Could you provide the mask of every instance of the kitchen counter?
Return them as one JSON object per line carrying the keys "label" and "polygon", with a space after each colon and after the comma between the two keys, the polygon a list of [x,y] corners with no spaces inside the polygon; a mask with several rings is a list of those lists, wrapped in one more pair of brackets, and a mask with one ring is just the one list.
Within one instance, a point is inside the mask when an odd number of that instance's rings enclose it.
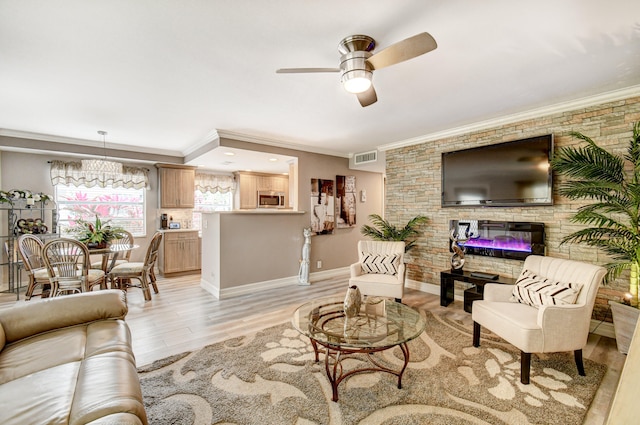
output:
{"label": "kitchen counter", "polygon": [[191,229],[184,228],[180,228],[182,229],[158,229],[158,231],[162,233],[166,233],[187,232],[196,232],[199,230],[190,228]]}

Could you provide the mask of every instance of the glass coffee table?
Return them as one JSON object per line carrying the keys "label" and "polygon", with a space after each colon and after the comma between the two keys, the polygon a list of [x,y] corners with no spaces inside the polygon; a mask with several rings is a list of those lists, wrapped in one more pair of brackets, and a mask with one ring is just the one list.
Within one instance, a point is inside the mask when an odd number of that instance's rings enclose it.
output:
{"label": "glass coffee table", "polygon": [[[344,312],[344,298],[335,297],[319,299],[306,303],[295,310],[292,319],[293,326],[301,333],[310,338],[315,354],[315,361],[319,362],[319,352],[325,352],[325,370],[332,387],[333,394],[332,401],[338,401],[338,385],[345,379],[357,373],[381,371],[398,376],[398,388],[402,388],[402,377],[410,358],[407,342],[417,337],[424,331],[426,324],[425,318],[417,311],[403,304],[385,298],[367,297],[363,300],[359,315],[347,319]],[[395,370],[384,364],[372,354],[390,349],[397,346],[400,348],[404,357],[404,363],[400,370]],[[342,368],[342,360],[358,354],[365,354],[371,363],[369,367],[346,370]],[[318,345],[322,346],[325,350],[319,350]]]}

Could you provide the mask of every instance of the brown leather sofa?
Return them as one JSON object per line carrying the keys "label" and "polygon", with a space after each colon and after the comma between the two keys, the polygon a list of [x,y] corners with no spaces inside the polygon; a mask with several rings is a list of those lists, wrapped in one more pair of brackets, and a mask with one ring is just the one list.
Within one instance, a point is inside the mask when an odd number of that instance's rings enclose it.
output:
{"label": "brown leather sofa", "polygon": [[138,425],[147,423],[131,342],[131,335],[124,318],[128,311],[124,292],[117,290],[105,290],[23,303],[0,311],[0,424],[81,424],[102,425],[109,424]]}

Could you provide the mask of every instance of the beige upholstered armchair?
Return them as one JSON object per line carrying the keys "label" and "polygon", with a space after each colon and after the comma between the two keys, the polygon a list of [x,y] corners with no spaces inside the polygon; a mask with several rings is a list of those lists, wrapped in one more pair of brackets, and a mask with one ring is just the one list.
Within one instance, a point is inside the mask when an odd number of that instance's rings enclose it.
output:
{"label": "beige upholstered armchair", "polygon": [[603,267],[576,261],[532,255],[526,258],[522,271],[515,285],[487,284],[484,288],[484,300],[473,301],[472,316],[474,322],[473,345],[478,348],[480,341],[480,331],[483,326],[521,350],[521,382],[529,385],[531,353],[544,353],[574,351],[575,361],[580,375],[585,375],[582,357],[582,350],[587,341],[593,307],[598,289],[607,271]]}
{"label": "beige upholstered armchair", "polygon": [[405,243],[401,241],[367,241],[358,241],[358,251],[359,261],[350,266],[350,275],[349,286],[357,285],[362,295],[394,298],[399,301],[403,298],[405,266],[403,261],[404,257]]}

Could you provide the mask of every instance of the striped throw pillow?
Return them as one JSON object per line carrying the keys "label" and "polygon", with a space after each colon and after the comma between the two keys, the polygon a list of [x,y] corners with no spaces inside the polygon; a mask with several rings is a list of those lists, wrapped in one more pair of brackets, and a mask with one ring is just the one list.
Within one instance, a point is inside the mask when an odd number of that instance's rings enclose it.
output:
{"label": "striped throw pillow", "polygon": [[400,256],[397,254],[393,254],[385,255],[362,252],[361,257],[362,257],[361,266],[364,273],[384,274],[393,275],[397,274]]}
{"label": "striped throw pillow", "polygon": [[575,304],[583,284],[559,282],[538,275],[528,270],[524,270],[518,279],[513,289],[511,301],[525,304],[536,307],[544,305],[554,305]]}

